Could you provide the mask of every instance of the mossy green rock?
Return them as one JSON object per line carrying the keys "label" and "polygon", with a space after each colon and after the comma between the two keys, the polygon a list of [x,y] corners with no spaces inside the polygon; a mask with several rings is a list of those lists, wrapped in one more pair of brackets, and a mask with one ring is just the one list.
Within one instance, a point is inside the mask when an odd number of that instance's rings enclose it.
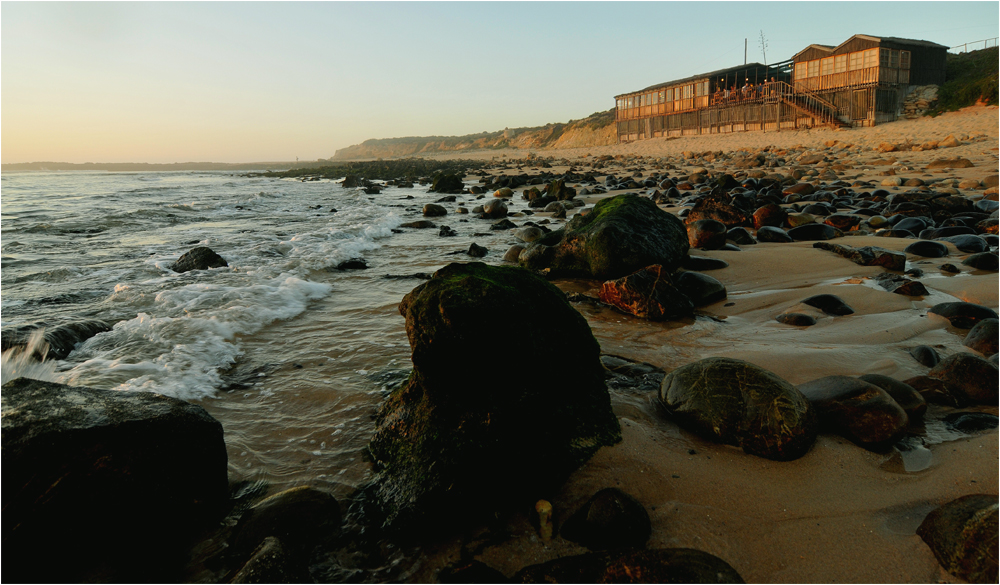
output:
{"label": "mossy green rock", "polygon": [[998,578],[998,499],[996,495],[975,494],[961,497],[934,510],[927,516],[917,530],[917,534],[926,542],[944,569],[953,575],[972,583],[996,583]]}
{"label": "mossy green rock", "polygon": [[[605,384],[599,346],[584,318],[568,304],[562,291],[524,269],[471,264],[451,264],[437,271],[432,279],[407,294],[400,305],[412,351],[413,372],[407,382],[389,396],[377,415],[376,430],[369,446],[378,474],[366,491],[373,499],[388,529],[415,526],[442,528],[457,521],[465,521],[512,503],[529,501],[554,488],[601,447],[620,441],[620,431]],[[510,356],[518,355],[540,366],[528,376],[523,368],[508,367],[489,356]]]}
{"label": "mossy green rock", "polygon": [[745,452],[774,460],[791,460],[801,457],[810,449],[817,435],[817,417],[811,404],[793,385],[769,371],[744,361],[728,358],[707,358],[671,371],[663,380],[659,396],[661,404],[685,427],[706,439],[742,447]]}
{"label": "mossy green rock", "polygon": [[669,272],[675,271],[687,255],[689,248],[686,227],[677,217],[662,210],[648,199],[632,193],[600,200],[589,214],[578,214],[568,222],[564,236],[552,249],[522,256],[521,265],[534,270],[549,268],[553,274],[608,280],[622,277],[654,264],[662,265]]}

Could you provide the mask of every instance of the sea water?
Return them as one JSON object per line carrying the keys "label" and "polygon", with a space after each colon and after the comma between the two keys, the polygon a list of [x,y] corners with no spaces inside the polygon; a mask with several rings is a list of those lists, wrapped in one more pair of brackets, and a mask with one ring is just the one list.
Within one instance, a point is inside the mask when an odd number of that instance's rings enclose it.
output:
{"label": "sea water", "polygon": [[[463,253],[472,239],[492,250],[483,261],[496,264],[513,240],[509,233],[489,232],[487,221],[440,218],[436,223],[450,225],[460,237],[440,238],[437,230],[398,230],[399,224],[419,218],[422,205],[440,197],[424,188],[388,188],[374,196],[336,182],[265,178],[221,172],[110,173],[102,172],[4,172],[2,178],[2,326],[102,318],[114,327],[83,342],[64,360],[36,360],[7,353],[2,364],[4,381],[22,375],[92,388],[156,392],[201,404],[224,425],[233,479],[265,480],[275,488],[307,483],[325,483],[339,495],[346,495],[371,473],[364,455],[376,406],[411,368],[404,320],[397,311],[400,298],[423,281],[414,274],[433,271],[450,262],[473,260]],[[229,267],[177,273],[169,269],[183,252],[206,245],[227,260]],[[340,271],[338,263],[363,257],[369,269]]]}

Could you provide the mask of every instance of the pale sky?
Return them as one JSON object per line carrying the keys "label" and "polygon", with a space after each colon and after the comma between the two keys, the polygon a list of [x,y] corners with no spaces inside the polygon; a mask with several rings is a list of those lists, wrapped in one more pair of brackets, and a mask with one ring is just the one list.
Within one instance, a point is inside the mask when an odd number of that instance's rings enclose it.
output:
{"label": "pale sky", "polygon": [[999,2],[458,2],[157,3],[5,2],[0,3],[0,122],[2,126],[2,162],[242,162],[328,159],[339,149],[371,138],[469,134],[579,119],[614,106],[613,96],[654,84],[743,63],[744,37],[749,38],[747,60],[764,62],[758,40],[762,30],[767,40],[767,62],[785,60],[811,43],[837,45],[856,33],[923,39],[949,46],[1000,36]]}

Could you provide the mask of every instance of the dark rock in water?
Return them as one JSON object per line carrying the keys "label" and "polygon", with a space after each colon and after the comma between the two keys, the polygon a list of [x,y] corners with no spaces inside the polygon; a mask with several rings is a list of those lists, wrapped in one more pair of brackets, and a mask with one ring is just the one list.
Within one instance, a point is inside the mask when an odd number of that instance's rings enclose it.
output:
{"label": "dark rock in water", "polygon": [[971,329],[979,322],[985,319],[998,319],[998,314],[991,309],[977,304],[963,302],[951,302],[947,303],[941,303],[932,307],[928,312],[944,317],[949,320],[954,327],[962,329]]}
{"label": "dark rock in water", "polygon": [[967,265],[979,270],[994,272],[998,272],[998,258],[997,254],[990,252],[983,252],[970,255],[969,257],[962,261],[962,265]]}
{"label": "dark rock in water", "polygon": [[643,505],[630,495],[617,488],[607,488],[599,491],[564,523],[560,531],[561,536],[566,539],[583,545],[592,550],[599,550],[625,548],[643,548],[651,533],[651,524],[649,516]]}
{"label": "dark rock in water", "polygon": [[483,257],[488,254],[488,249],[484,247],[480,246],[473,242],[467,252],[468,255],[474,257],[479,258]]}
{"label": "dark rock in water", "polygon": [[963,345],[986,356],[988,356],[998,353],[998,324],[1000,321],[991,318],[979,321],[969,332],[963,341]]}
{"label": "dark rock in water", "polygon": [[4,328],[2,332],[2,351],[6,352],[10,348],[19,346],[26,347],[29,343],[30,337],[33,332],[44,328],[43,339],[49,346],[44,356],[38,351],[45,348],[35,348],[35,358],[41,362],[43,358],[60,360],[65,358],[75,349],[76,345],[98,334],[112,329],[111,324],[100,320],[83,320],[54,325],[49,325],[45,322],[38,322],[21,326]]}
{"label": "dark rock in water", "polygon": [[866,374],[858,378],[879,387],[886,391],[906,413],[910,421],[915,421],[923,417],[927,409],[927,402],[920,393],[906,383],[887,376],[876,374]]}
{"label": "dark rock in water", "polygon": [[676,270],[689,250],[686,229],[679,219],[657,207],[653,202],[634,194],[625,194],[600,200],[588,215],[576,215],[568,222],[562,240],[552,247],[552,251],[530,254],[531,246],[520,258],[521,265],[534,270],[550,267],[553,274],[601,279],[619,278],[653,264],[660,264],[669,271]]}
{"label": "dark rock in water", "polygon": [[601,356],[601,361],[606,369],[606,382],[609,388],[620,390],[627,390],[639,393],[658,391],[665,373],[662,369],[647,363],[633,362],[620,357],[606,354]]}
{"label": "dark rock in water", "polygon": [[828,314],[836,316],[843,316],[853,314],[855,311],[836,295],[828,294],[821,294],[812,296],[802,301],[804,304],[818,308]]}
{"label": "dark rock in water", "polygon": [[440,174],[435,177],[429,192],[452,194],[460,194],[464,189],[464,184],[461,177],[456,174]]}
{"label": "dark rock in water", "polygon": [[428,217],[443,216],[447,215],[447,210],[443,206],[432,203],[428,203],[423,207],[422,212],[424,216]]}
{"label": "dark rock in water", "polygon": [[725,286],[718,280],[709,276],[695,272],[680,272],[673,275],[674,284],[681,293],[688,298],[696,308],[723,300],[728,296]]}
{"label": "dark rock in water", "polygon": [[659,395],[661,404],[684,426],[696,434],[709,440],[742,447],[745,452],[774,460],[791,460],[803,456],[811,447],[818,432],[816,414],[811,404],[794,386],[771,372],[750,363],[728,358],[708,358],[678,368],[664,377]]}
{"label": "dark rock in water", "polygon": [[737,227],[728,230],[726,237],[737,244],[742,245],[755,245],[757,242],[749,232],[744,227]]}
{"label": "dark rock in water", "polygon": [[[369,446],[377,474],[365,489],[363,500],[373,505],[370,513],[381,515],[387,528],[402,530],[413,528],[415,537],[475,520],[510,505],[536,501],[538,495],[558,487],[572,471],[589,459],[600,447],[620,441],[620,431],[604,381],[599,346],[585,320],[556,287],[524,269],[473,264],[450,264],[405,296],[400,305],[412,351],[413,374],[405,385],[392,393],[377,413],[376,428]],[[484,377],[481,360],[455,358],[474,350],[483,355],[502,355],[514,348],[540,363],[560,364],[558,368],[543,368],[526,377],[515,368],[499,368]],[[503,328],[487,317],[503,306]],[[470,381],[475,381],[476,391],[470,393]]]}
{"label": "dark rock in water", "polygon": [[726,242],[727,230],[725,225],[718,221],[711,219],[702,219],[687,224],[688,241],[691,248],[698,248],[706,250],[720,249],[725,246]]}
{"label": "dark rock in water", "polygon": [[962,271],[951,263],[941,264],[940,269],[942,271],[948,273],[956,274]]}
{"label": "dark rock in water", "polygon": [[877,247],[869,246],[854,248],[849,246],[824,242],[818,242],[812,245],[816,248],[831,251],[852,261],[862,266],[881,266],[889,270],[902,272],[905,268],[906,258],[905,254]]}
{"label": "dark rock in water", "polygon": [[516,244],[510,247],[505,254],[503,258],[504,261],[507,262],[517,263],[522,252],[526,249],[524,245]]}
{"label": "dark rock in water", "polygon": [[947,406],[958,407],[967,405],[967,401],[957,399],[945,386],[941,380],[924,375],[913,377],[902,381],[916,390],[928,403],[945,405]]}
{"label": "dark rock in water", "polygon": [[978,412],[955,412],[947,415],[942,419],[946,426],[951,429],[960,432],[968,434],[990,430],[997,428],[1000,421],[996,415]]}
{"label": "dark rock in water", "polygon": [[307,566],[287,552],[279,539],[273,536],[267,536],[252,554],[249,559],[229,582],[235,584],[278,583],[307,583],[312,582]]}
{"label": "dark rock in water", "polygon": [[776,316],[776,321],[785,324],[796,326],[811,326],[816,324],[816,319],[812,316],[800,313],[784,313]]}
{"label": "dark rock in water", "polygon": [[950,393],[956,397],[960,403],[964,402],[978,404],[996,404],[998,399],[998,392],[997,381],[998,371],[996,367],[985,359],[971,353],[960,352],[945,358],[930,370],[927,376],[941,380]]}
{"label": "dark rock in water", "polygon": [[602,285],[599,295],[601,301],[611,305],[622,311],[642,318],[656,321],[674,319],[691,315],[693,308],[692,302],[671,283],[669,274],[661,265],[653,265],[616,280],[605,281]]}
{"label": "dark rock in water", "polygon": [[859,379],[846,376],[829,376],[799,385],[798,389],[808,398],[817,409],[821,423],[864,447],[878,449],[890,446],[902,437],[908,424],[908,416],[901,406],[885,391],[875,385]]}
{"label": "dark rock in water", "polygon": [[955,245],[958,250],[969,253],[978,253],[985,252],[990,248],[985,239],[976,235],[958,235],[950,237],[936,238],[937,240],[949,242]]}
{"label": "dark rock in water", "polygon": [[444,584],[483,584],[508,583],[509,581],[503,573],[477,560],[472,560],[465,562],[458,562],[448,566],[439,573],[438,582]]}
{"label": "dark rock in water", "polygon": [[154,567],[157,580],[179,582],[187,550],[200,531],[220,520],[228,497],[227,458],[222,426],[199,406],[148,392],[106,391],[20,378],[6,383],[0,392],[2,403],[2,470],[4,582],[147,582]]}
{"label": "dark rock in water", "polygon": [[182,273],[194,270],[203,270],[213,268],[227,267],[228,263],[219,255],[207,247],[196,247],[182,255],[177,262],[170,266],[171,270],[178,273]]}
{"label": "dark rock in water", "polygon": [[500,231],[504,230],[513,229],[518,226],[508,219],[505,218],[501,220],[494,223],[490,225],[490,230],[495,231]]}
{"label": "dark rock in water", "polygon": [[947,226],[945,227],[924,229],[919,232],[920,239],[937,240],[958,236],[966,236],[975,234],[973,229],[966,226]]}
{"label": "dark rock in water", "polygon": [[763,242],[786,243],[794,241],[792,237],[784,230],[779,227],[765,226],[759,228],[756,235],[758,242]]}
{"label": "dark rock in water", "polygon": [[361,258],[353,258],[348,260],[347,260],[340,263],[336,266],[336,270],[344,271],[344,270],[367,269],[368,266],[365,260]]}
{"label": "dark rock in water", "polygon": [[890,292],[908,296],[924,296],[929,294],[925,286],[919,282],[899,275],[888,273],[881,273],[874,278],[877,283],[883,288]]}
{"label": "dark rock in water", "polygon": [[484,204],[481,217],[485,219],[496,219],[505,218],[508,213],[508,207],[503,199],[494,199]]}
{"label": "dark rock in water", "polygon": [[698,550],[677,548],[673,549],[654,549],[634,551],[591,553],[561,558],[522,569],[513,578],[514,583],[546,583],[551,584],[574,583],[743,583],[742,578],[729,564],[715,556]]}
{"label": "dark rock in water", "polygon": [[417,221],[400,224],[400,227],[416,229],[425,229],[438,227],[434,223],[428,220],[419,220]]}
{"label": "dark rock in water", "polygon": [[802,241],[827,240],[843,236],[840,231],[826,224],[812,223],[792,228],[786,232],[793,240]]}
{"label": "dark rock in water", "polygon": [[330,494],[307,486],[300,486],[270,496],[243,513],[233,532],[229,554],[236,558],[244,558],[260,545],[269,536],[278,537],[292,556],[303,557],[314,548],[337,537],[340,533],[342,518],[339,502]]}
{"label": "dark rock in water", "polygon": [[924,345],[920,345],[909,350],[910,355],[919,363],[928,367],[934,367],[940,360],[938,352],[932,347]]}
{"label": "dark rock in water", "polygon": [[456,202],[457,198],[455,195],[449,195],[436,200],[434,203],[452,203]]}
{"label": "dark rock in water", "polygon": [[680,266],[686,270],[691,270],[700,271],[721,269],[729,266],[728,262],[721,259],[690,255],[684,258]]}
{"label": "dark rock in water", "polygon": [[905,253],[932,258],[936,258],[948,256],[949,250],[947,246],[939,242],[927,240],[922,240],[909,245],[904,250]]}
{"label": "dark rock in water", "polygon": [[998,579],[998,499],[997,495],[975,494],[960,497],[932,511],[917,529],[917,533],[930,548],[943,568],[956,577],[972,583],[996,583]]}
{"label": "dark rock in water", "polygon": [[458,233],[448,226],[441,226],[439,232],[439,237],[457,237]]}
{"label": "dark rock in water", "polygon": [[544,192],[547,195],[553,197],[557,200],[571,200],[577,195],[576,190],[570,187],[565,186],[565,182],[564,179],[559,179],[551,182],[545,187]]}

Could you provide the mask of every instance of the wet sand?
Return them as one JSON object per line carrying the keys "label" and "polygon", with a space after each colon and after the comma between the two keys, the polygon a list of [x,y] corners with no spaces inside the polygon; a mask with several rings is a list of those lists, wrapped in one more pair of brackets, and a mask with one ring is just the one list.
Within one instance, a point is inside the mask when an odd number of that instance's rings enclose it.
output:
{"label": "wet sand", "polygon": [[[967,436],[949,435],[938,421],[953,408],[931,405],[927,417],[925,446],[909,451],[870,452],[837,435],[822,434],[810,452],[797,461],[775,462],[748,455],[736,448],[709,443],[677,427],[659,411],[654,395],[615,392],[611,399],[622,426],[623,442],[602,450],[570,478],[553,501],[557,526],[600,488],[618,486],[644,503],[654,525],[649,547],[689,547],[715,554],[735,567],[747,582],[959,582],[942,569],[915,531],[927,512],[961,495],[998,492],[998,431]],[[831,252],[812,248],[812,242],[742,246],[742,251],[691,251],[698,255],[725,259],[730,267],[705,273],[725,283],[729,298],[699,310],[700,317],[684,322],[653,323],[584,302],[574,304],[587,318],[603,352],[653,364],[667,371],[709,356],[733,357],[755,363],[798,385],[828,375],[882,374],[901,380],[928,372],[907,353],[915,345],[931,345],[944,356],[964,350],[965,331],[926,311],[936,303],[963,300],[999,309],[997,273],[963,268],[961,275],[949,275],[938,268],[946,261],[958,265],[967,255],[950,244],[947,258],[926,259],[910,255],[908,267],[921,267],[929,296],[909,297],[886,292],[871,281],[883,268],[860,266]],[[838,132],[823,130],[653,140],[585,151],[540,151],[533,154],[553,158],[551,172],[585,172],[598,155],[618,156],[623,168],[594,170],[596,175],[641,168],[644,175],[662,172],[663,161],[673,165],[670,177],[685,177],[693,168],[706,167],[711,172],[727,171],[726,162],[686,161],[681,153],[773,147],[840,154],[851,168],[837,172],[842,180],[882,182],[885,166],[867,166],[868,160],[898,156],[899,176],[949,180],[944,186],[997,174],[997,109],[978,107],[932,119],[899,122],[874,128]],[[479,550],[473,557],[510,576],[526,565],[587,551],[558,537],[546,544],[540,541],[526,511],[506,528],[510,538],[493,545],[472,535],[425,548],[426,560],[409,578],[423,582],[435,580],[438,569],[458,560],[462,548]],[[966,144],[949,149],[885,154],[875,150],[884,142],[940,140],[951,134]],[[820,293],[838,294],[857,313],[835,318],[800,303],[803,298]],[[833,242],[851,246],[877,246],[900,251],[914,240],[853,235]],[[932,159],[966,157],[976,166],[937,173],[921,169]],[[773,317],[789,310],[811,314],[819,321],[812,327],[796,327],[777,323]],[[564,290],[596,296],[600,283],[580,280],[554,281]],[[996,189],[959,188],[963,197],[996,199]],[[526,152],[491,152],[490,158],[524,159]],[[792,164],[765,171],[785,173],[809,166]],[[996,404],[963,409],[998,414]],[[854,145],[850,150],[826,145],[834,139]],[[619,192],[582,197],[588,204]],[[910,187],[885,187],[891,192],[904,192]]]}

